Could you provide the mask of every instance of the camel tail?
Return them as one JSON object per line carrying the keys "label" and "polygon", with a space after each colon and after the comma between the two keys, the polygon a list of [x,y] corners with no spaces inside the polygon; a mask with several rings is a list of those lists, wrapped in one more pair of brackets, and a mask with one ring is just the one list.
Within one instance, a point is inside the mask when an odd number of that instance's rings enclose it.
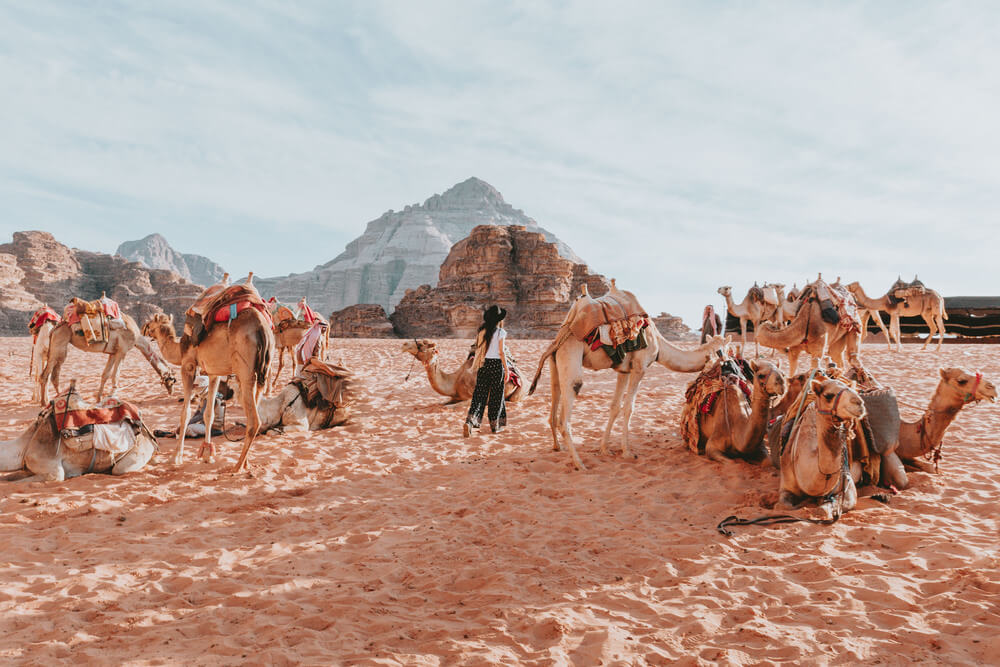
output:
{"label": "camel tail", "polygon": [[570,334],[570,328],[565,322],[558,332],[556,337],[541,356],[539,363],[527,394],[532,396],[535,391],[546,361],[553,356],[556,350],[566,341]]}
{"label": "camel tail", "polygon": [[266,334],[261,333],[258,337],[255,359],[254,370],[256,383],[258,387],[262,387],[266,385],[267,379],[269,373],[271,358],[271,347],[268,343]]}

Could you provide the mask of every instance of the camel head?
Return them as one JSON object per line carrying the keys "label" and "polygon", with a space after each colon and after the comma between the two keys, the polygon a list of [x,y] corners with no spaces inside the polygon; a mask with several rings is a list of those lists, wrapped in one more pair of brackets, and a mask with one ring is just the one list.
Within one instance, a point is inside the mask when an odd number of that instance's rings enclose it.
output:
{"label": "camel head", "polygon": [[987,400],[994,403],[997,398],[997,390],[995,384],[983,377],[981,373],[968,371],[962,368],[953,367],[939,369],[941,384],[947,386],[963,403],[969,403],[974,401]]}
{"label": "camel head", "polygon": [[403,344],[402,350],[412,355],[421,362],[425,364],[429,363],[438,353],[436,343],[430,340],[425,339],[418,341],[414,339]]}
{"label": "camel head", "polygon": [[732,286],[723,286],[718,288],[717,292],[721,295],[725,297],[731,297],[732,290]]}
{"label": "camel head", "polygon": [[852,382],[850,386],[839,380],[829,379],[815,379],[812,384],[812,389],[816,396],[817,409],[822,414],[827,414],[841,420],[859,419],[864,417],[866,413],[863,401],[855,390],[856,384]]}
{"label": "camel head", "polygon": [[786,387],[786,380],[780,370],[776,365],[764,360],[752,360],[748,362],[753,372],[753,391],[755,395],[763,395],[769,398],[779,397],[784,394]]}
{"label": "camel head", "polygon": [[155,338],[157,334],[169,335],[171,338],[175,335],[172,315],[169,316],[163,313],[157,313],[147,322],[142,326],[141,335],[148,337]]}

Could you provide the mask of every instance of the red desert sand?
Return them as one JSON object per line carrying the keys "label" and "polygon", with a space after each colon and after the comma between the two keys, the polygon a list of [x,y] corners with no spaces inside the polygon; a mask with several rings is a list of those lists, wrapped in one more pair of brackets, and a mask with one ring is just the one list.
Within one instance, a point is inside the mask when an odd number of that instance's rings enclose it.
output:
{"label": "red desert sand", "polygon": [[[0,660],[7,663],[188,664],[624,664],[934,662],[969,664],[995,662],[1000,654],[999,406],[983,404],[966,407],[946,434],[939,474],[917,472],[888,506],[866,497],[836,525],[737,526],[733,539],[717,534],[715,525],[730,513],[749,518],[770,512],[779,488],[775,469],[738,462],[721,465],[689,453],[677,433],[684,387],[692,377],[652,366],[640,391],[632,429],[637,459],[597,453],[615,374],[588,372],[571,420],[589,472],[573,471],[568,453],[552,451],[548,425],[548,371],[536,395],[510,407],[507,431],[461,437],[467,403],[447,406],[397,340],[336,340],[330,355],[366,377],[365,404],[348,426],[311,434],[270,434],[254,443],[249,474],[230,475],[240,445],[223,441],[219,463],[209,466],[190,456],[180,468],[169,463],[177,440],[161,439],[162,450],[145,470],[125,476],[90,475],[61,482],[1,485]],[[906,402],[925,407],[936,384],[938,366],[961,366],[1000,378],[998,347],[950,344],[939,354],[908,346],[901,355],[868,344],[863,361]],[[15,438],[39,410],[29,403],[27,338],[0,339],[0,438]],[[151,428],[174,428],[180,419],[177,396],[167,397],[140,354],[128,355],[118,396],[139,403]],[[62,376],[92,397],[105,357],[71,351]],[[510,342],[529,376],[546,341]],[[441,340],[444,368],[456,365],[469,343]],[[920,411],[902,406],[904,419],[915,419]]]}

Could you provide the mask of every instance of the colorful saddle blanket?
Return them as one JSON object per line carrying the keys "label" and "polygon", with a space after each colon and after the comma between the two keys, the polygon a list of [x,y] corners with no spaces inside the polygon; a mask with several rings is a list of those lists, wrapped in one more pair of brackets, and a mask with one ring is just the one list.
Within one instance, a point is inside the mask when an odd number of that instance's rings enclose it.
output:
{"label": "colorful saddle blanket", "polygon": [[109,328],[115,328],[111,325],[117,324],[119,328],[124,327],[119,306],[115,301],[105,296],[90,302],[74,297],[64,311],[64,321],[68,323],[75,332],[84,336],[88,343],[100,343],[108,340]]}
{"label": "colorful saddle blanket", "polygon": [[579,340],[583,341],[596,329],[602,325],[616,325],[609,333],[611,343],[616,346],[627,340],[634,339],[642,327],[640,322],[649,316],[631,292],[614,290],[596,299],[587,295],[582,296],[576,301],[573,320],[570,324],[572,334]]}
{"label": "colorful saddle blanket", "polygon": [[63,320],[55,310],[48,306],[42,308],[36,310],[28,324],[29,331],[36,336],[43,324],[50,322],[57,324]]}
{"label": "colorful saddle blanket", "polygon": [[254,308],[264,316],[269,326],[273,323],[267,305],[252,285],[239,284],[228,286],[216,285],[208,288],[199,296],[194,305],[187,310],[184,331],[186,335],[192,338],[199,343],[216,324],[228,322],[236,318],[240,313],[249,308]]}

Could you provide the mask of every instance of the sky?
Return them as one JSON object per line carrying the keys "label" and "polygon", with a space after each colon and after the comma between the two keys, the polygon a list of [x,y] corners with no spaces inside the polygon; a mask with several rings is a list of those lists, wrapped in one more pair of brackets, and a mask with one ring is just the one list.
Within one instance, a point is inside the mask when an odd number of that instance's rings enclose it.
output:
{"label": "sky", "polygon": [[881,295],[898,276],[919,278],[944,295],[1000,294],[996,271],[1000,224],[1000,2],[476,2],[331,2],[199,1],[78,3],[0,0],[0,203],[0,244],[16,230],[43,229],[70,246],[113,253],[119,243],[159,231],[178,251],[206,255],[237,275],[298,273],[330,260],[382,212],[422,201],[473,175],[482,179],[571,246],[591,267],[634,292],[648,311],[678,314],[695,328],[704,304],[723,305],[716,288],[730,284],[738,300],[756,280],[800,285],[818,275],[860,281],[871,295]]}

